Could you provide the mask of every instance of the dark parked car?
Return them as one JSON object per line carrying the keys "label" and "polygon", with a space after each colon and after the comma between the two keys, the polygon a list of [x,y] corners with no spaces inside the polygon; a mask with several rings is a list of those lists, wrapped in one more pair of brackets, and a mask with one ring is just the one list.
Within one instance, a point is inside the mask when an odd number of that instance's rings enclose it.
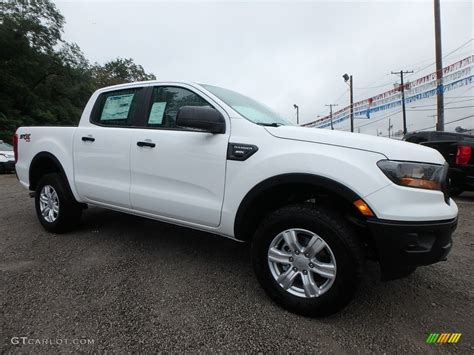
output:
{"label": "dark parked car", "polygon": [[15,162],[13,148],[11,145],[6,143],[1,140],[0,141],[0,174],[5,172],[14,171],[15,167]]}
{"label": "dark parked car", "polygon": [[430,131],[426,132],[413,132],[405,135],[404,140],[410,142],[425,145],[438,150],[444,157],[449,164],[449,170],[448,174],[450,183],[450,191],[452,196],[456,196],[465,191],[474,191],[474,136],[451,132],[445,132]]}

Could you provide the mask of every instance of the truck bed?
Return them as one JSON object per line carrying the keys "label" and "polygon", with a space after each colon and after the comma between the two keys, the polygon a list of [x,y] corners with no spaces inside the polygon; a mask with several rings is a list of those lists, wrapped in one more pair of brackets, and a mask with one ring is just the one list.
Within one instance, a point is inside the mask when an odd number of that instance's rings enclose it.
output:
{"label": "truck bed", "polygon": [[41,154],[54,153],[57,159],[61,160],[63,165],[64,171],[68,179],[72,178],[73,170],[73,138],[77,127],[22,127],[17,131],[18,139],[18,159],[16,165],[16,170],[18,178],[21,184],[28,188],[30,179],[29,173],[31,161],[36,155]]}

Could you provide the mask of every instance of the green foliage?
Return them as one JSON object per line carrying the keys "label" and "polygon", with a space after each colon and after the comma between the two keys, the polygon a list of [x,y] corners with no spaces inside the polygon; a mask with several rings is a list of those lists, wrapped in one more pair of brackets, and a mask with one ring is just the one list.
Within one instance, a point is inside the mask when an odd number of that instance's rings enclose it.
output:
{"label": "green foliage", "polygon": [[119,84],[129,82],[151,80],[156,79],[155,75],[146,73],[141,65],[134,64],[133,59],[124,59],[118,58],[104,64],[103,66],[96,64],[92,67],[92,74],[98,87],[101,87]]}
{"label": "green foliage", "polygon": [[65,20],[54,4],[48,0],[0,2],[0,140],[10,141],[16,127],[28,125],[75,125],[79,120],[82,110],[93,91],[104,86],[134,81],[155,79],[154,74],[147,74],[141,66],[134,63],[132,59],[115,59],[102,66],[96,63],[91,65],[76,44],[63,41],[61,37]]}
{"label": "green foliage", "polygon": [[8,30],[13,31],[16,38],[26,40],[32,48],[45,52],[49,52],[53,51],[53,46],[57,44],[61,39],[61,34],[63,30],[64,18],[59,12],[53,3],[48,0],[18,0],[16,1],[2,1],[0,5],[1,7],[1,14],[0,21]]}

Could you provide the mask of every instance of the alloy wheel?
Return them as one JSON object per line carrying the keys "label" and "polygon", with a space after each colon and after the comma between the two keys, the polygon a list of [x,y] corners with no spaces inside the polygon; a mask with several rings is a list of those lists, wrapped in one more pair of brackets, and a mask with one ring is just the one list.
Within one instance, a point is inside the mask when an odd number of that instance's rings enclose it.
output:
{"label": "alloy wheel", "polygon": [[332,251],[328,244],[317,234],[307,230],[295,228],[283,231],[276,236],[271,243],[268,250],[268,263],[272,276],[279,285],[288,292],[296,296],[304,298],[313,298],[318,297],[325,293],[330,289],[334,282],[336,277],[336,260]]}
{"label": "alloy wheel", "polygon": [[59,212],[59,199],[57,193],[54,188],[50,185],[45,185],[41,190],[40,194],[39,203],[40,211],[42,216],[47,222],[52,223],[58,218]]}

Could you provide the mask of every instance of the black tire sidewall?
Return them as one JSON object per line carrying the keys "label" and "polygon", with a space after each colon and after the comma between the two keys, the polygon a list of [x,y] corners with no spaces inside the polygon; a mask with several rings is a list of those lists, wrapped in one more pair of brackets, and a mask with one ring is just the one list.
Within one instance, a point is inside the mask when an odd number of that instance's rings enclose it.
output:
{"label": "black tire sidewall", "polygon": [[[54,174],[48,174],[42,177],[38,183],[35,193],[35,207],[38,219],[45,229],[51,232],[60,233],[65,231],[74,227],[81,215],[81,211],[68,188],[67,184],[61,176],[61,175],[52,173]],[[46,184],[52,186],[58,195],[59,207],[58,216],[56,220],[52,222],[46,221],[42,215],[40,209],[40,203],[39,203],[41,191]]]}
{"label": "black tire sidewall", "polygon": [[[294,209],[288,208],[278,212],[275,217],[270,216],[257,231],[252,244],[252,257],[257,277],[266,291],[277,303],[294,312],[309,316],[319,316],[331,314],[343,307],[350,301],[356,289],[359,279],[359,272],[361,261],[358,257],[360,252],[353,243],[348,243],[353,236],[343,220],[334,220],[334,216],[312,207],[303,208],[299,207]],[[269,245],[276,236],[285,230],[295,228],[305,229],[317,234],[328,244],[334,255],[336,262],[336,278],[330,289],[321,296],[309,299],[296,296],[291,294],[282,288],[273,277],[270,270],[267,257]]]}

